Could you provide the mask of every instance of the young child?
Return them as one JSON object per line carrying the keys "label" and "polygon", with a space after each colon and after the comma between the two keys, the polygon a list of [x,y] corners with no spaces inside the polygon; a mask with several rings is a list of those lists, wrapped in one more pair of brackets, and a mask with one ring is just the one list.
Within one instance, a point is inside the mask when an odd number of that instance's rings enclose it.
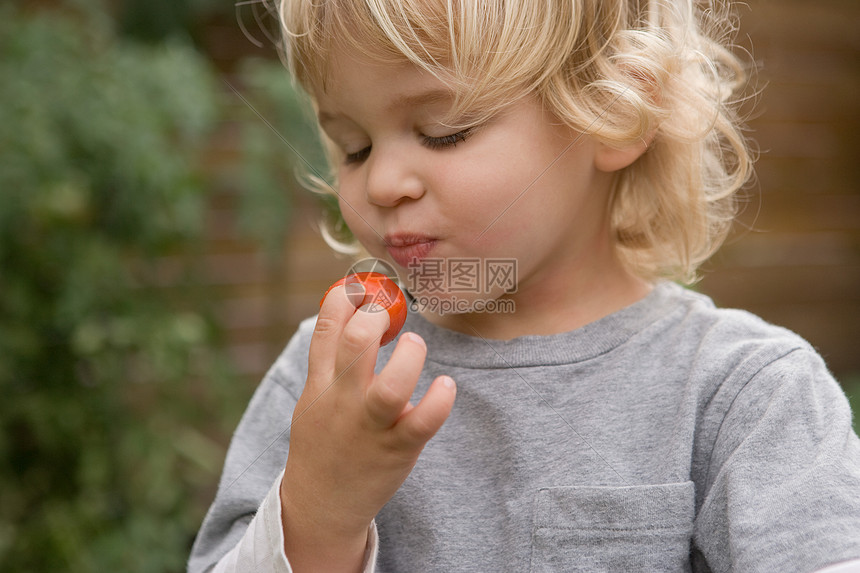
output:
{"label": "young child", "polygon": [[716,309],[709,300],[670,281],[688,282],[723,240],[733,216],[734,194],[748,179],[752,164],[734,108],[744,69],[724,43],[732,24],[724,7],[694,0],[349,0],[281,0],[280,11],[291,72],[312,97],[330,151],[341,212],[356,241],[368,254],[395,264],[415,304],[396,343],[378,348],[389,321],[385,312],[357,312],[342,286],[330,291],[316,318],[305,321],[256,391],[231,445],[218,492],[193,549],[188,571],[478,571],[848,571],[860,561],[860,447],[846,399],[815,351],[797,336],[743,312]]}

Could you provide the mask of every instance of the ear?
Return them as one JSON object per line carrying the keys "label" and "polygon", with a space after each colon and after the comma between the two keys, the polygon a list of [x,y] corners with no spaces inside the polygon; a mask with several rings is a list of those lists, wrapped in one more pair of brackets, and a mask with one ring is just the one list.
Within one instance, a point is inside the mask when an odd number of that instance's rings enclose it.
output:
{"label": "ear", "polygon": [[614,172],[627,167],[632,164],[647,151],[648,147],[654,139],[655,133],[651,132],[638,142],[621,148],[613,147],[599,142],[595,157],[595,165],[598,170],[605,172]]}

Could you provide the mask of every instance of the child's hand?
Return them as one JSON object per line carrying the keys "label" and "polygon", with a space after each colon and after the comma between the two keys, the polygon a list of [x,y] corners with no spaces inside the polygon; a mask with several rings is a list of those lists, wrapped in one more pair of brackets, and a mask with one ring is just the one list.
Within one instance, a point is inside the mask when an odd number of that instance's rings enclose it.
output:
{"label": "child's hand", "polygon": [[448,417],[453,404],[455,392],[453,381],[445,377],[435,380],[421,401],[415,407],[409,402],[425,360],[426,348],[419,335],[408,333],[402,335],[388,363],[377,376],[374,371],[381,336],[389,326],[388,312],[357,311],[340,285],[331,291],[322,305],[310,347],[307,383],[294,411],[289,453],[281,491],[286,552],[294,571],[311,570],[357,570],[363,558],[369,524],[384,504],[391,498],[410,472],[424,446]]}

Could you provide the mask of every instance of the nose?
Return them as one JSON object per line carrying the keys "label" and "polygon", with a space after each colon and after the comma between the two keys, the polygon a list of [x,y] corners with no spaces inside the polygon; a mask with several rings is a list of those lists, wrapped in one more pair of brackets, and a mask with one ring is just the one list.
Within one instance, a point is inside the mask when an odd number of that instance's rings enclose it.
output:
{"label": "nose", "polygon": [[405,199],[419,199],[424,193],[424,185],[413,159],[410,155],[409,151],[402,146],[391,145],[389,146],[374,146],[367,160],[366,189],[366,197],[369,202],[380,207],[393,207]]}

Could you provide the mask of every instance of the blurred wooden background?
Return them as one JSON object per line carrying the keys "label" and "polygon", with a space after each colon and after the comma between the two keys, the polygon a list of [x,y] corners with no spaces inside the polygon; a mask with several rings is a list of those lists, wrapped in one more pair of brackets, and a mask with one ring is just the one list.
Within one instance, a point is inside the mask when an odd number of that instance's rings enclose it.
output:
{"label": "blurred wooden background", "polygon": [[[749,49],[761,67],[758,80],[763,89],[749,133],[761,149],[757,184],[748,191],[736,235],[706,267],[699,289],[715,298],[720,305],[747,309],[771,321],[791,328],[813,342],[840,379],[860,377],[860,105],[860,36],[855,29],[860,17],[860,3],[855,0],[752,0],[739,10],[742,28],[737,42]],[[349,261],[335,257],[315,231],[319,210],[311,198],[298,194],[282,259],[269,263],[254,244],[237,238],[234,208],[239,189],[220,189],[213,197],[209,221],[211,239],[207,259],[214,295],[229,332],[230,348],[249,384],[254,386],[291,336],[300,320],[315,313],[320,294],[349,267]],[[205,45],[227,78],[237,58],[248,54],[275,58],[272,48],[256,48],[243,34],[236,20],[222,19],[208,23]],[[228,121],[213,144],[211,161],[224,162],[234,157],[235,127]],[[224,85],[224,98],[232,98],[238,111],[244,104]],[[273,134],[272,145],[284,145]]]}
{"label": "blurred wooden background", "polygon": [[860,3],[853,1],[752,0],[748,9],[741,9],[742,27],[756,61],[761,63],[760,79],[764,90],[758,105],[758,117],[751,122],[752,136],[762,150],[757,169],[758,182],[745,207],[736,237],[715,257],[700,287],[722,305],[748,309],[771,321],[791,328],[811,341],[826,358],[832,370],[843,378],[860,374],[860,160],[860,36],[855,27],[860,18]]}

